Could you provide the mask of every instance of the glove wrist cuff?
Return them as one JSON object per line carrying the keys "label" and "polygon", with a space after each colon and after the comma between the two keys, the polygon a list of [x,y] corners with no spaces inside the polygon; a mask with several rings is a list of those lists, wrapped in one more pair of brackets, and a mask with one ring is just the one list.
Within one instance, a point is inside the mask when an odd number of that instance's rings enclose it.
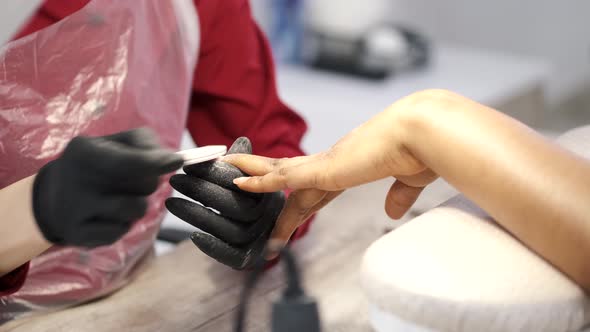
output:
{"label": "glove wrist cuff", "polygon": [[49,170],[53,163],[52,161],[41,168],[37,174],[33,183],[32,194],[32,207],[33,215],[37,224],[38,228],[41,232],[44,238],[48,241],[55,244],[59,244],[62,240],[53,234],[50,225],[52,224],[47,221],[47,214],[50,207],[47,203],[47,188],[44,187]]}

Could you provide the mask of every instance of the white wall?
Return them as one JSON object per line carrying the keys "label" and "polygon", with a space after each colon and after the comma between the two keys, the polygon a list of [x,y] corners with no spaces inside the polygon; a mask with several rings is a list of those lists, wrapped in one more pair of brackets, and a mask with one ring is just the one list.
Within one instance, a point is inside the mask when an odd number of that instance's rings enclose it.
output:
{"label": "white wall", "polygon": [[271,19],[271,10],[269,9],[271,0],[250,0],[250,6],[254,17],[260,27],[268,34],[270,29]]}
{"label": "white wall", "polygon": [[392,21],[403,22],[421,29],[436,40],[440,40],[514,53],[546,58],[553,64],[553,73],[547,89],[548,100],[553,103],[573,92],[581,82],[590,81],[590,0],[487,0],[390,0],[394,7],[391,17]]}
{"label": "white wall", "polygon": [[32,14],[42,1],[43,0],[0,0],[0,46],[6,42],[17,32],[21,25],[25,23],[29,16]]}

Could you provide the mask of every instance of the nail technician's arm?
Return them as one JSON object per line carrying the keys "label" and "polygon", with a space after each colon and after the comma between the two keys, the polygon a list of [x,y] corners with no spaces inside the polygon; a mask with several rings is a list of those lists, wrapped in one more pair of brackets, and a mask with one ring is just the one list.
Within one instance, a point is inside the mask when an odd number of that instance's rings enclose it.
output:
{"label": "nail technician's arm", "polygon": [[135,221],[144,215],[147,208],[147,197],[157,189],[160,176],[178,169],[184,163],[180,156],[160,147],[151,131],[144,129],[137,129],[109,136],[97,137],[76,137],[68,145],[61,156],[42,167],[36,175],[22,180],[0,191],[0,267],[0,276],[5,275],[45,250],[52,244],[72,246],[94,247],[111,244],[125,234]]}
{"label": "nail technician's arm", "polygon": [[550,142],[519,122],[497,111],[447,91],[432,90],[416,93],[395,103],[386,110],[347,135],[328,151],[313,156],[279,160],[271,160],[259,157],[231,156],[224,160],[241,168],[247,173],[261,176],[235,181],[241,189],[257,192],[285,188],[299,189],[304,199],[287,205],[274,230],[273,238],[281,241],[308,211],[326,205],[321,199],[350,187],[392,176],[397,179],[386,198],[386,211],[391,217],[398,218],[412,205],[424,186],[440,175],[484,209],[511,233],[586,289],[590,290],[590,169],[590,162],[567,151]]}
{"label": "nail technician's arm", "polygon": [[28,261],[48,249],[52,245],[43,236],[38,227],[34,218],[32,208],[32,189],[35,177],[35,175],[21,180],[1,190],[0,191],[0,214],[3,218],[0,222],[0,276],[2,276]]}

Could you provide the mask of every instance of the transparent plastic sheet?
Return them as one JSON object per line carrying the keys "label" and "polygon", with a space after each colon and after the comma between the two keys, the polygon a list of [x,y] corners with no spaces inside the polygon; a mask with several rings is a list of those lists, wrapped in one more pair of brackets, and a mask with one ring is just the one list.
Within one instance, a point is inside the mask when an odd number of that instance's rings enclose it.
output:
{"label": "transparent plastic sheet", "polygon": [[[185,124],[199,40],[197,15],[192,0],[94,0],[80,11],[50,27],[5,45],[0,50],[0,189],[37,172],[40,167],[57,156],[75,135],[99,136],[142,126],[151,127],[158,134],[162,144],[173,149],[178,148]],[[0,323],[34,311],[56,309],[78,304],[110,293],[128,282],[139,265],[149,255],[164,212],[163,202],[170,192],[168,182],[163,180],[157,192],[151,196],[148,212],[123,238],[113,245],[90,250],[68,247],[55,247],[31,261],[29,273],[24,285],[16,294],[0,298]]]}

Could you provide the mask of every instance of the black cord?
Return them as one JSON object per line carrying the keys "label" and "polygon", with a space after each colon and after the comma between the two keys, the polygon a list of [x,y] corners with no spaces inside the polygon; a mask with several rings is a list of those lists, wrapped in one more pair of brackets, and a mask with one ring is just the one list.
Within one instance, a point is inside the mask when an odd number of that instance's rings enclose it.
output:
{"label": "black cord", "polygon": [[284,297],[289,298],[293,298],[301,296],[304,294],[301,284],[299,271],[294,257],[290,250],[284,248],[281,252],[281,257],[283,261],[286,270],[287,280],[287,287],[284,293]]}
{"label": "black cord", "polygon": [[239,302],[236,314],[236,323],[234,331],[237,332],[243,332],[245,328],[244,327],[247,310],[247,305],[251,294],[253,289],[257,282],[266,264],[266,260],[263,258],[266,254],[263,254],[254,265],[252,272],[247,276],[242,293],[241,293]]}
{"label": "black cord", "polygon": [[[273,304],[272,319],[272,332],[289,332],[293,331],[320,332],[320,321],[316,303],[314,299],[305,295],[301,282],[300,275],[295,258],[287,246],[281,250],[281,261],[284,265],[287,278],[287,286],[281,298]],[[261,258],[256,263],[253,270],[246,280],[245,285],[240,297],[240,301],[237,309],[236,318],[235,332],[243,332],[244,329],[247,305],[253,289],[261,274],[267,261]]]}

